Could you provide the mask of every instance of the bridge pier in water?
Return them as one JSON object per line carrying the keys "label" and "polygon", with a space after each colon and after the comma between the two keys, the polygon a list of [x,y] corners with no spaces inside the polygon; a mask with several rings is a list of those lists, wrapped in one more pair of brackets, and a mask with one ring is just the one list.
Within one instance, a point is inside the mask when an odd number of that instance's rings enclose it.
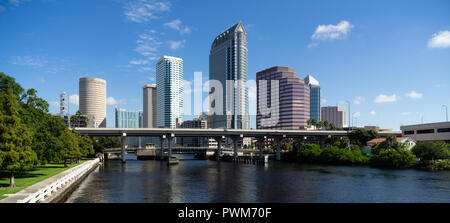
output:
{"label": "bridge pier in water", "polygon": [[122,133],[121,140],[122,146],[121,155],[122,163],[125,163],[126,161],[126,133]]}

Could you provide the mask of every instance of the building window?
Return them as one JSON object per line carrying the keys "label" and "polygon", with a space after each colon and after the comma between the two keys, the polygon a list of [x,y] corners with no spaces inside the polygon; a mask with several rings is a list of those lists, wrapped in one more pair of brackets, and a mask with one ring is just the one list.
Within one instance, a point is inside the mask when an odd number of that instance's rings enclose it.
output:
{"label": "building window", "polygon": [[426,129],[424,130],[417,130],[417,134],[425,134],[434,133],[435,132],[434,129]]}
{"label": "building window", "polygon": [[414,134],[414,130],[410,130],[412,131],[406,131],[405,130],[404,135],[413,135]]}
{"label": "building window", "polygon": [[437,129],[437,132],[440,133],[450,132],[450,128],[440,128],[442,129]]}

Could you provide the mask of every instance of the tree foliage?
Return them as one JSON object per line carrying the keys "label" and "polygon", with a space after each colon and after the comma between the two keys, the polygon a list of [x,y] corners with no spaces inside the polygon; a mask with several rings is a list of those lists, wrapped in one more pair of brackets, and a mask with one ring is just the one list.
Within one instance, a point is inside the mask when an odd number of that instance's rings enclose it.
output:
{"label": "tree foliage", "polygon": [[36,153],[31,149],[32,139],[31,135],[27,127],[21,121],[19,117],[19,105],[11,89],[7,89],[6,92],[2,92],[1,97],[2,106],[3,110],[0,110],[0,156],[2,161],[0,168],[9,171],[11,174],[11,187],[14,187],[14,172],[21,171],[32,167],[37,160]]}
{"label": "tree foliage", "polygon": [[373,130],[372,130],[356,129],[358,130],[354,130],[349,134],[349,138],[352,144],[358,145],[360,147],[366,146],[368,141],[373,140],[371,139],[379,138],[379,135],[377,131]]}
{"label": "tree foliage", "polygon": [[[1,163],[1,169],[8,169],[5,165],[5,160],[9,161],[16,160],[19,166],[23,166],[30,167],[30,163],[36,163],[62,162],[65,157],[73,157],[77,158],[93,154],[93,148],[91,140],[81,137],[78,133],[70,131],[66,126],[64,121],[61,117],[52,115],[48,113],[48,103],[43,99],[37,96],[37,91],[33,89],[24,90],[15,80],[14,78],[3,73],[0,73],[0,111],[2,115],[4,135],[10,137],[14,135],[20,136],[20,140],[16,140],[5,138],[0,144],[0,148],[6,148],[14,144],[18,147],[25,151],[22,155],[13,153],[6,160],[3,154],[0,159]],[[10,144],[11,140],[15,141]]]}
{"label": "tree foliage", "polygon": [[412,152],[421,160],[426,161],[437,159],[447,159],[450,155],[450,150],[446,144],[442,142],[423,142],[417,144],[412,148]]}

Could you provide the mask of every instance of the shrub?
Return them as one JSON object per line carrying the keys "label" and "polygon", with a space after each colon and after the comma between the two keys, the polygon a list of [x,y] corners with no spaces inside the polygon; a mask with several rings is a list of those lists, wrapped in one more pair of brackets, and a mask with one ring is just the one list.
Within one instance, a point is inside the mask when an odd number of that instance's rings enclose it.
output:
{"label": "shrub", "polygon": [[372,166],[383,168],[405,168],[410,167],[416,164],[417,162],[417,158],[411,151],[401,148],[399,149],[393,149],[383,150],[378,153],[380,154],[373,155],[371,158],[370,162]]}
{"label": "shrub", "polygon": [[297,158],[300,162],[309,163],[314,163],[318,161],[322,151],[319,146],[320,145],[314,144],[302,144],[298,150],[297,151]]}

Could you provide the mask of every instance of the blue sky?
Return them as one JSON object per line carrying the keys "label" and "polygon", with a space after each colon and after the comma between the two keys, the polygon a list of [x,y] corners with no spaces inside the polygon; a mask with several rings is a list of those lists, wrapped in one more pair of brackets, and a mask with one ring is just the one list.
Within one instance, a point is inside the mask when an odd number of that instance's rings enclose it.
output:
{"label": "blue sky", "polygon": [[[302,79],[309,73],[320,81],[322,89],[323,105],[342,105],[347,107],[346,100],[351,101],[351,111],[357,119],[357,125],[377,125],[387,128],[399,129],[399,125],[445,121],[445,110],[442,105],[450,105],[450,1],[413,1],[259,1],[253,0],[205,1],[95,0],[0,0],[0,71],[12,76],[25,88],[35,88],[39,95],[51,103],[50,111],[56,114],[59,110],[57,103],[61,92],[65,91],[72,96],[71,113],[77,109],[78,77],[99,77],[107,80],[107,127],[114,127],[114,106],[132,110],[142,109],[142,85],[155,82],[155,61],[164,54],[184,58],[184,80],[193,82],[194,72],[203,72],[203,81],[208,79],[208,59],[210,47],[214,37],[239,21],[243,22],[247,32],[249,55],[248,63],[249,79],[255,79],[256,72],[276,65],[293,67]],[[251,110],[255,110],[254,99],[256,89],[250,87]]]}

